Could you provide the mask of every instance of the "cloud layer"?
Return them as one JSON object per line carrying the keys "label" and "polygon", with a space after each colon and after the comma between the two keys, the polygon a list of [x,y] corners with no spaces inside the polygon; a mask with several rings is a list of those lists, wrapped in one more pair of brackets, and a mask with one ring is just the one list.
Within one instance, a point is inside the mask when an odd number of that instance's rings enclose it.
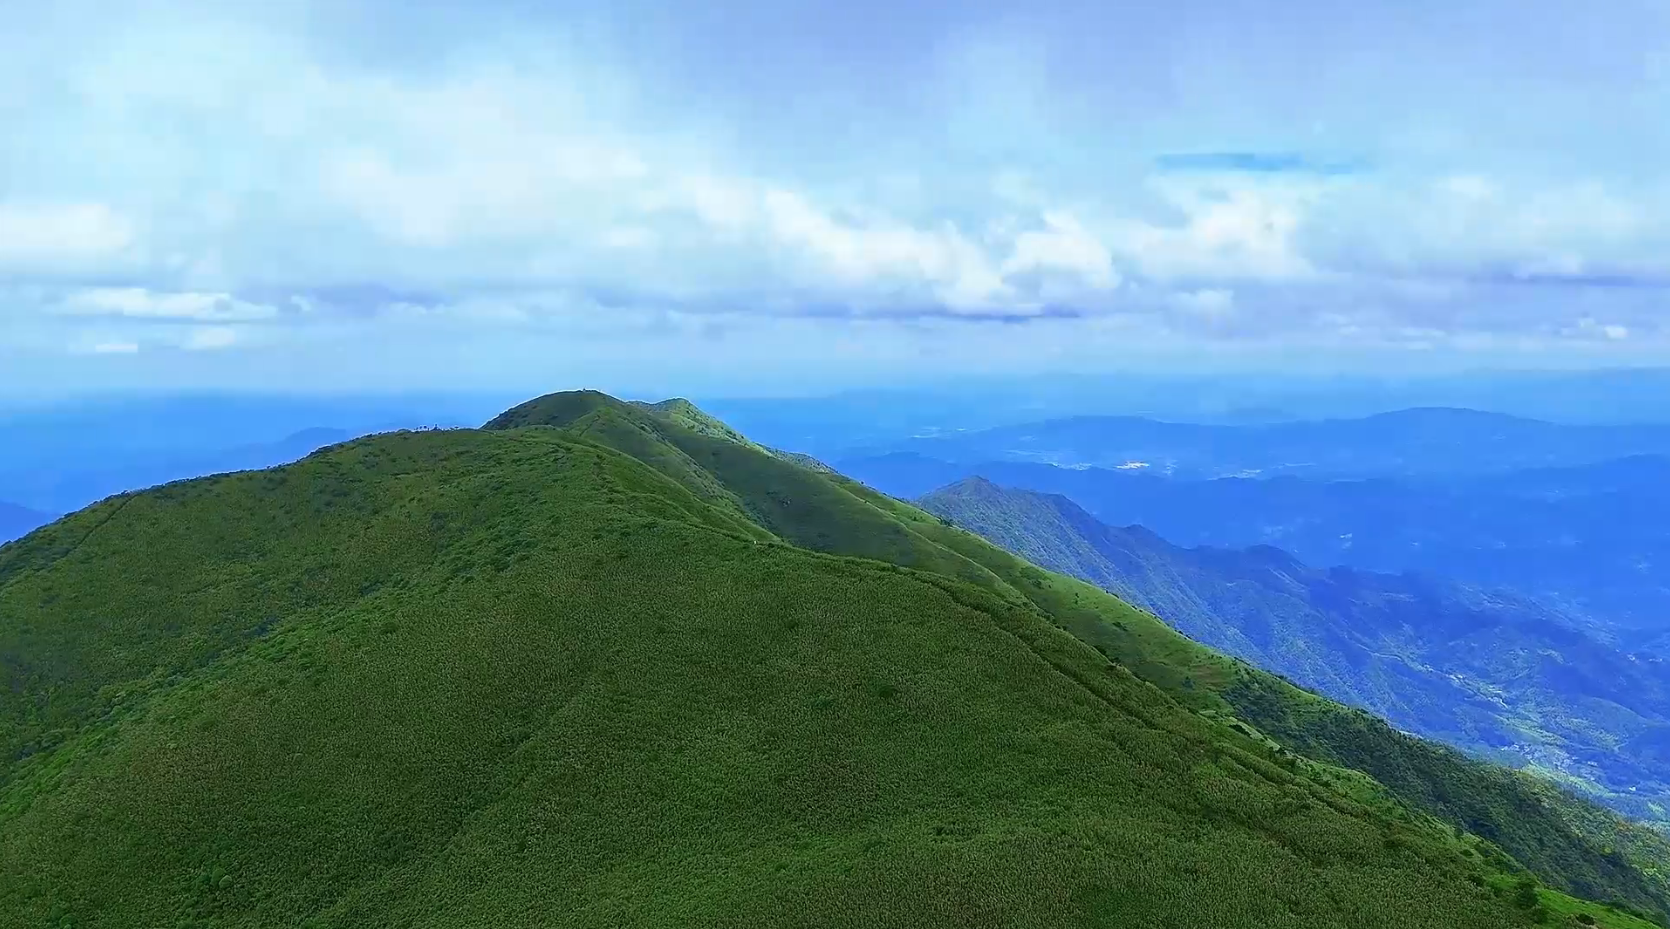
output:
{"label": "cloud layer", "polygon": [[539,343],[577,359],[671,352],[698,339],[714,365],[793,356],[830,367],[876,365],[1097,362],[1088,345],[1236,351],[1318,346],[1510,352],[1662,352],[1670,255],[1670,21],[1660,4],[1623,0],[1582,21],[1499,0],[1352,10],[1301,0],[1277,19],[1225,0],[1190,0],[1169,11],[938,2],[910,6],[734,1],[722,11],[647,0],[554,8],[511,0],[480,5],[153,0],[111,7],[71,0],[19,13],[0,45],[0,349],[15,372],[70,357],[127,364],[122,379],[238,353],[288,370],[378,346],[382,374],[419,380],[441,346]]}

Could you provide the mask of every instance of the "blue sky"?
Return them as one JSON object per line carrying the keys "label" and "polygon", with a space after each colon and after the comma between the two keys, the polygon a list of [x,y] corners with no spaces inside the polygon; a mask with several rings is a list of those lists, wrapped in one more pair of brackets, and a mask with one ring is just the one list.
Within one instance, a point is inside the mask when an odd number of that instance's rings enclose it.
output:
{"label": "blue sky", "polygon": [[754,386],[872,382],[911,375],[1141,366],[1593,365],[1670,362],[1670,6],[1635,0],[1580,6],[1489,0],[1358,5],[1191,0],[1160,4],[939,2],[431,2],[59,2],[7,9],[0,64],[0,392],[139,386]]}

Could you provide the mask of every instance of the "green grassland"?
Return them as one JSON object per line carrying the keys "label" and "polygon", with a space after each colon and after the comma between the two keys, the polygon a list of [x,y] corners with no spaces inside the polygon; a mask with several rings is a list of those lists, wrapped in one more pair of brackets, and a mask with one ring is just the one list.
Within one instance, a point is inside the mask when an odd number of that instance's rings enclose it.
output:
{"label": "green grassland", "polygon": [[68,927],[979,926],[1323,927],[1572,925],[1581,912],[1610,929],[1637,929],[1636,917],[1567,894],[1660,909],[1663,880],[1592,839],[1547,808],[1521,811],[1532,824],[1498,822],[1493,842],[1328,756],[1327,702],[1293,689],[1305,750],[1239,716],[1234,695],[1260,673],[1200,647],[1095,588],[1035,568],[922,512],[743,441],[683,404],[657,411],[588,393],[557,395],[512,410],[485,429],[386,434],[334,447],[284,468],[190,481],[106,500],[0,550],[0,925]]}

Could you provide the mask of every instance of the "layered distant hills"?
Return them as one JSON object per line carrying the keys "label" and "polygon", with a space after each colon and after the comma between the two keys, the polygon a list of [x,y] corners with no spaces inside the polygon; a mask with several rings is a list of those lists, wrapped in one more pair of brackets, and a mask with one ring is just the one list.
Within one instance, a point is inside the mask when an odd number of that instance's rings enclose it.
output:
{"label": "layered distant hills", "polygon": [[903,437],[942,436],[1053,419],[1124,416],[1174,423],[1250,426],[1308,420],[1347,421],[1393,411],[1428,408],[1484,411],[1557,423],[1618,425],[1670,422],[1670,369],[1618,369],[1556,372],[1485,372],[1451,377],[1319,376],[1232,372],[1196,375],[1167,372],[979,378],[851,391],[825,396],[706,399],[702,405],[762,443],[810,452],[826,460],[853,456],[855,448],[891,449]]}
{"label": "layered distant hills", "polygon": [[54,517],[48,514],[12,504],[0,502],[0,544],[18,538],[39,527],[51,522]]}
{"label": "layered distant hills", "polygon": [[522,404],[478,429],[390,433],[334,445],[284,467],[194,480],[109,498],[0,549],[0,661],[10,697],[0,703],[0,924],[24,926],[935,926],[1504,927],[1585,923],[1639,929],[1670,907],[1670,842],[1534,777],[1461,756],[1202,646],[1096,587],[1040,568],[912,506],[748,441],[688,404],[630,405],[596,393],[567,393]]}
{"label": "layered distant hills", "polygon": [[842,459],[901,453],[963,465],[990,462],[1032,462],[1071,467],[1122,468],[1189,478],[1290,475],[1313,478],[1356,478],[1390,476],[1476,475],[1502,471],[1591,464],[1634,455],[1670,453],[1670,425],[1566,425],[1463,409],[1429,408],[1404,410],[1362,418],[1238,425],[1173,423],[1135,417],[1082,416],[902,441],[865,453],[850,451]]}
{"label": "layered distant hills", "polygon": [[208,474],[273,466],[292,461],[321,447],[356,436],[397,429],[476,422],[503,404],[472,395],[364,397],[246,396],[221,394],[91,399],[50,407],[0,412],[0,499],[42,512],[70,512],[117,493]]}
{"label": "layered distant hills", "polygon": [[974,477],[922,497],[923,506],[1043,566],[1089,580],[1157,614],[1190,637],[1287,676],[1306,687],[1372,710],[1401,728],[1523,766],[1552,771],[1637,816],[1666,821],[1670,812],[1670,660],[1631,652],[1584,632],[1582,620],[1520,595],[1472,588],[1430,576],[1377,574],[1346,568],[1317,569],[1272,546],[1245,549],[1181,548],[1140,527],[1116,528],[1100,522],[1065,497],[1005,488]]}
{"label": "layered distant hills", "polygon": [[33,464],[0,470],[11,491],[30,501],[67,510],[76,509],[118,493],[211,474],[265,468],[293,461],[321,448],[353,437],[344,430],[316,428],[302,431],[273,442],[191,453],[154,453],[77,457],[72,465],[41,468]]}
{"label": "layered distant hills", "polygon": [[1076,468],[1008,461],[958,463],[900,454],[839,461],[840,470],[879,489],[909,498],[969,476],[980,475],[1005,486],[1065,495],[1101,521],[1117,526],[1140,525],[1179,545],[1225,547],[1276,546],[1315,566],[1344,565],[1378,572],[1435,574],[1478,586],[1507,588],[1558,603],[1594,623],[1602,634],[1646,644],[1657,638],[1670,653],[1670,460],[1640,455],[1585,465],[1468,475],[1325,480],[1291,477],[1196,480],[1167,478],[1139,469]]}

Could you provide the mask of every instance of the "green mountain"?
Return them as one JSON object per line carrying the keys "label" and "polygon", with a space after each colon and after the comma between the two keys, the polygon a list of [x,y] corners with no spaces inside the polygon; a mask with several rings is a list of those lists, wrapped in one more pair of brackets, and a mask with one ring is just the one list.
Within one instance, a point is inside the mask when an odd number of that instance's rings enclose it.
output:
{"label": "green mountain", "polygon": [[[476,430],[389,433],[331,447],[284,468],[199,479],[108,499],[0,549],[0,926],[197,926],[1414,926],[1647,925],[1635,916],[1557,891],[1662,910],[1664,881],[1540,808],[1515,809],[1461,759],[1423,784],[1492,803],[1494,843],[1424,813],[1364,775],[1325,762],[1329,720],[1359,717],[1201,647],[1092,586],[1043,571],[907,505],[658,411],[586,393],[541,397]],[[1296,754],[1234,717],[1227,694],[1249,688],[1266,695],[1312,745]]]}

